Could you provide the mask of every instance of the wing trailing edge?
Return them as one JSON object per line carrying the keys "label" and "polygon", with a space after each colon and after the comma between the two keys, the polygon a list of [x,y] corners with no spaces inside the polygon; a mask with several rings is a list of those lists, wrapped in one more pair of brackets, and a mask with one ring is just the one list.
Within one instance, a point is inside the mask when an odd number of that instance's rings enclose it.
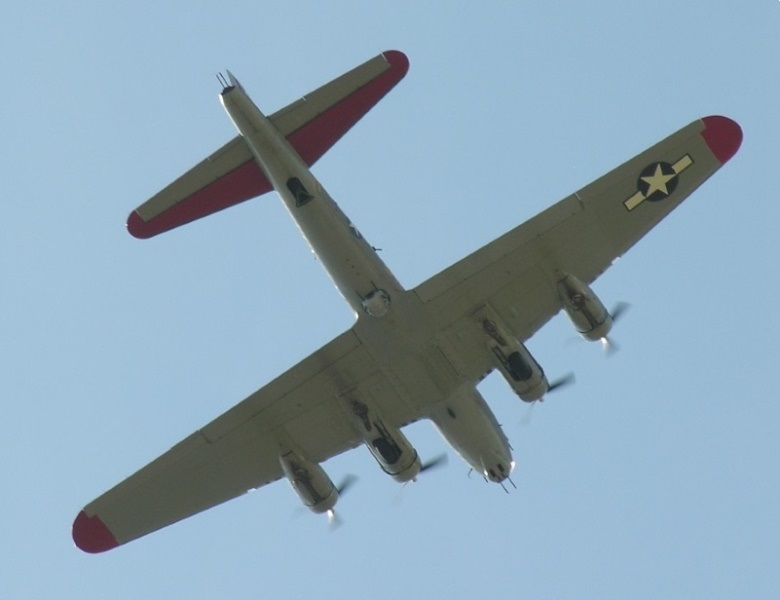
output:
{"label": "wing trailing edge", "polygon": [[[379,55],[273,114],[270,118],[273,123],[285,136],[305,162],[311,166],[406,75],[409,65],[408,59],[402,52],[393,50]],[[127,219],[128,231],[136,238],[148,238],[219,211],[270,191],[272,187],[253,158],[240,136],[233,139],[132,212]]]}

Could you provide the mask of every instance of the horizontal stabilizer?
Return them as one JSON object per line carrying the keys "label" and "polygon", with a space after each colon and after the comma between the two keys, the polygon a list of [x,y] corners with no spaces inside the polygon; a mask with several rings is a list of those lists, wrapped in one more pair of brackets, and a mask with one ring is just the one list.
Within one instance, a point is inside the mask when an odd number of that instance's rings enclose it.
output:
{"label": "horizontal stabilizer", "polygon": [[[408,58],[400,51],[388,51],[372,59],[271,115],[270,120],[283,134],[305,162],[311,166],[404,77],[408,69]],[[131,213],[127,222],[128,231],[136,238],[148,238],[268,192],[273,189],[242,139],[239,135],[191,169]]]}

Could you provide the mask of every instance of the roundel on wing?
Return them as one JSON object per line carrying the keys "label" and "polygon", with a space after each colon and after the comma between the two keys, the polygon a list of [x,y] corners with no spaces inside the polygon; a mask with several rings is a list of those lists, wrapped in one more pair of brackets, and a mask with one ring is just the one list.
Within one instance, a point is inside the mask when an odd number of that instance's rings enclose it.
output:
{"label": "roundel on wing", "polygon": [[674,192],[678,183],[678,174],[672,165],[666,162],[657,162],[649,165],[641,172],[638,178],[637,183],[638,190],[643,194],[646,200],[653,201],[659,201],[664,199]]}

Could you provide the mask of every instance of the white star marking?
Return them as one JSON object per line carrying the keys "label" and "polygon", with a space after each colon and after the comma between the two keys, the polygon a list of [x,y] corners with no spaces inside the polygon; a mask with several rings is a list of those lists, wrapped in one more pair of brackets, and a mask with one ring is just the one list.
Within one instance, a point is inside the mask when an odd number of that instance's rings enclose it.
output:
{"label": "white star marking", "polygon": [[661,192],[665,195],[669,195],[667,183],[676,176],[676,172],[669,175],[663,174],[661,165],[657,164],[654,174],[650,176],[641,177],[642,180],[647,183],[649,187],[645,195],[647,198],[657,191]]}
{"label": "white star marking", "polygon": [[641,177],[641,180],[645,182],[649,188],[646,194],[639,190],[626,200],[623,203],[627,210],[632,211],[645,201],[651,195],[656,191],[661,192],[666,196],[669,196],[668,182],[695,163],[690,155],[686,154],[671,166],[674,175],[664,175],[660,164],[656,164],[654,175]]}

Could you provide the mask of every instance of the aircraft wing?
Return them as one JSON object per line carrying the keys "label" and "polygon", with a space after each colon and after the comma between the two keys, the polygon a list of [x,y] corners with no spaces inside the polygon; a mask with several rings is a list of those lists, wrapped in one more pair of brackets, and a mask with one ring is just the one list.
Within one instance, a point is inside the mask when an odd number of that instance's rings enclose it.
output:
{"label": "aircraft wing", "polygon": [[[429,308],[438,328],[463,336],[463,331],[475,329],[466,320],[483,305],[490,303],[521,342],[527,339],[562,308],[556,289],[560,271],[571,274],[589,284],[735,154],[741,143],[743,133],[736,123],[724,117],[712,116],[695,121],[597,180],[419,285],[414,291]],[[478,352],[463,358],[464,364],[483,369]]]}
{"label": "aircraft wing", "polygon": [[339,336],[258,391],[204,427],[183,440],[167,452],[86,506],[73,523],[73,539],[79,547],[88,552],[103,552],[281,478],[283,474],[279,459],[279,440],[292,439],[299,450],[312,461],[320,462],[361,444],[362,440],[339,405],[339,396],[348,390],[361,386],[369,387],[374,395],[380,394],[388,418],[405,418],[409,415],[393,416],[393,408],[402,406],[355,334],[350,330]]}
{"label": "aircraft wing", "polygon": [[[270,120],[285,136],[307,165],[311,166],[404,77],[408,69],[408,59],[400,51],[386,51],[271,115]],[[148,238],[270,191],[272,187],[254,160],[250,151],[241,138],[237,136],[132,212],[127,221],[128,231],[137,238]]]}

